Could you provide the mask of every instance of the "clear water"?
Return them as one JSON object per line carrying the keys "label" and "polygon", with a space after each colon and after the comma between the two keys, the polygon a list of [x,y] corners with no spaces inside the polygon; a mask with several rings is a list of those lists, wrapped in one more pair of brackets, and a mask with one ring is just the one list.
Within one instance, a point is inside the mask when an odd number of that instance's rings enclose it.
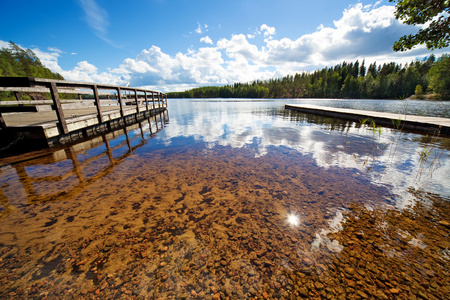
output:
{"label": "clear water", "polygon": [[2,298],[64,298],[235,299],[273,299],[430,298],[445,299],[449,293],[450,142],[448,138],[434,137],[382,128],[375,130],[363,125],[284,110],[284,104],[296,103],[300,100],[247,101],[239,100],[176,100],[170,100],[168,113],[93,140],[62,149],[40,152],[0,161],[0,277]]}

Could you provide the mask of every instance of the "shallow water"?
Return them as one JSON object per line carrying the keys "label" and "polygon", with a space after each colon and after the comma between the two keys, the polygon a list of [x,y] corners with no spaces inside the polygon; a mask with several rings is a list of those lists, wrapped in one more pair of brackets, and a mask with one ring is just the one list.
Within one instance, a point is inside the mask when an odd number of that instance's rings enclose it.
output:
{"label": "shallow water", "polygon": [[418,298],[445,299],[449,293],[450,172],[449,139],[367,126],[284,110],[285,101],[248,101],[170,100],[168,113],[94,140],[55,151],[36,153],[36,158],[22,157],[15,162],[0,167],[0,196],[2,207],[0,221],[0,298],[69,298],[230,299],[262,298],[287,299]]}

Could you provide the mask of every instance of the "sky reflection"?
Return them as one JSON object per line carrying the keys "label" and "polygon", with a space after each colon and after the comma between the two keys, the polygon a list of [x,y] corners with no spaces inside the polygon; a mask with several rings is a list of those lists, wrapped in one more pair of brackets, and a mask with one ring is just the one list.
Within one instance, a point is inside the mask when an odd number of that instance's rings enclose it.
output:
{"label": "sky reflection", "polygon": [[379,131],[372,130],[370,126],[306,115],[284,110],[285,100],[261,102],[211,101],[203,100],[170,100],[170,124],[158,138],[162,139],[165,145],[169,145],[177,138],[193,138],[196,143],[205,143],[207,148],[212,149],[216,146],[229,146],[233,148],[244,148],[253,153],[255,158],[266,155],[272,147],[284,148],[288,151],[294,150],[303,155],[308,155],[313,157],[318,167],[325,168],[337,167],[355,170],[356,176],[369,176],[373,183],[388,186],[396,196],[395,206],[401,209],[411,204],[408,189],[425,190],[439,194],[444,197],[450,197],[450,189],[448,185],[450,170],[450,162],[448,154],[448,144],[445,139],[440,138],[435,140],[428,160],[421,164],[420,153],[429,146],[424,136],[383,128]]}

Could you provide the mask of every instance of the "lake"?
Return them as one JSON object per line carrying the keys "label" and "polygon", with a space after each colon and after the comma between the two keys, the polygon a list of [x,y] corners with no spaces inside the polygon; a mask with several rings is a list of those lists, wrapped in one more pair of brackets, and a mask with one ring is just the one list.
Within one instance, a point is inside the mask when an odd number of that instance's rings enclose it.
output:
{"label": "lake", "polygon": [[0,161],[0,298],[65,299],[75,298],[126,299],[363,299],[367,298],[394,299],[446,299],[450,293],[449,267],[450,253],[450,138],[402,131],[285,110],[284,104],[309,104],[449,117],[450,102],[325,100],[169,99],[168,111],[145,121],[69,147],[39,151]]}

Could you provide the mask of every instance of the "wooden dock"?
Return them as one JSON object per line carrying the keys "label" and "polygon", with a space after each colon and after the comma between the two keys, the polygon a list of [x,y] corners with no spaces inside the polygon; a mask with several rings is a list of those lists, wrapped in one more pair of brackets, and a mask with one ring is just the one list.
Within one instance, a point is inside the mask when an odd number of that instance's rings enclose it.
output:
{"label": "wooden dock", "polygon": [[403,114],[390,113],[371,111],[339,108],[311,105],[285,105],[285,109],[288,109],[309,114],[314,114],[332,118],[336,118],[360,122],[367,122],[371,123],[373,121],[376,125],[409,130],[418,131],[435,134],[450,135],[450,119],[448,118],[429,117]]}
{"label": "wooden dock", "polygon": [[[166,110],[167,106],[167,95],[160,92],[137,88],[98,84],[35,78],[9,77],[0,77],[0,92],[11,92],[16,95],[17,101],[0,101],[0,132],[3,139],[8,138],[10,142],[24,140],[46,146],[52,146],[74,142],[84,137],[93,136],[134,123]],[[21,98],[27,93],[38,99],[26,101]],[[63,94],[70,95],[69,98],[77,98],[79,99],[61,100]],[[89,95],[90,99],[86,99],[86,95]]]}

